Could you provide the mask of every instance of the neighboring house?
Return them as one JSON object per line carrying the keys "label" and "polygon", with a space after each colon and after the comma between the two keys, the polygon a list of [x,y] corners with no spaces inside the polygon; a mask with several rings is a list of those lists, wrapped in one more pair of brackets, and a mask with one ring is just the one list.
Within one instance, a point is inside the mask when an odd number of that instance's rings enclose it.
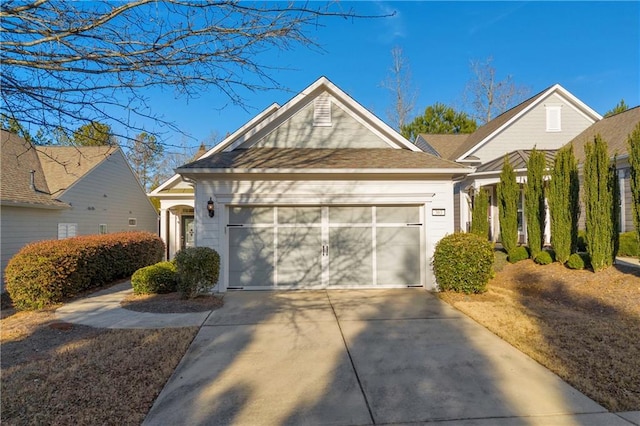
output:
{"label": "neighboring house", "polygon": [[9,259],[28,243],[41,240],[60,239],[78,235],[95,234],[134,230],[158,232],[157,214],[126,160],[120,148],[104,146],[98,147],[79,147],[33,146],[18,135],[1,130],[1,192],[0,196],[1,216],[1,258],[3,274]]}
{"label": "neighboring house", "polygon": [[[502,114],[470,134],[441,135],[421,134],[414,143],[424,151],[461,164],[476,167],[475,171],[457,182],[454,187],[455,219],[455,231],[468,230],[470,226],[473,193],[481,188],[489,190],[490,204],[488,214],[490,222],[490,239],[494,241],[499,240],[499,226],[496,187],[506,154],[514,168],[520,183],[526,182],[526,164],[533,147],[544,152],[550,165],[556,150],[560,148],[599,120],[601,116],[562,87],[557,84],[548,88]],[[526,227],[523,210],[523,196],[518,211],[520,241],[526,241]],[[548,241],[548,229],[545,235]]]}
{"label": "neighboring house", "polygon": [[[573,146],[575,155],[578,161],[581,175],[582,175],[582,165],[585,159],[584,148],[587,142],[592,142],[598,133],[604,141],[606,141],[611,159],[615,156],[621,195],[620,224],[620,232],[626,232],[635,230],[632,213],[633,200],[630,185],[630,172],[628,148],[628,138],[640,121],[640,105],[624,112],[604,118],[583,131],[570,142]],[[579,224],[579,229],[584,229],[585,215],[581,213]],[[582,212],[584,212],[584,204],[582,203]]]}
{"label": "neighboring house", "polygon": [[148,195],[161,199],[161,236],[169,244],[169,258],[182,246],[193,245],[213,248],[221,254],[221,273],[218,289],[363,288],[422,286],[432,290],[436,284],[430,266],[434,246],[440,238],[453,231],[453,179],[460,179],[472,170],[467,167],[423,152],[359,104],[327,79],[322,77],[284,105],[272,105],[199,159],[177,169],[177,174]]}

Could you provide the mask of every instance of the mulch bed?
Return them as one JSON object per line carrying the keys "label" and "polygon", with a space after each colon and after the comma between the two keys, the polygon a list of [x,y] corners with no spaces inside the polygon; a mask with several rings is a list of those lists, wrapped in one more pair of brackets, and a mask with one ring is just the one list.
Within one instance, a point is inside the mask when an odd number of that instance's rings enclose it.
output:
{"label": "mulch bed", "polygon": [[181,299],[178,293],[169,293],[167,294],[135,295],[135,294],[130,295],[121,301],[121,306],[126,309],[139,312],[156,313],[188,313],[208,311],[217,309],[223,306],[223,298],[215,295],[204,295],[191,299]]}

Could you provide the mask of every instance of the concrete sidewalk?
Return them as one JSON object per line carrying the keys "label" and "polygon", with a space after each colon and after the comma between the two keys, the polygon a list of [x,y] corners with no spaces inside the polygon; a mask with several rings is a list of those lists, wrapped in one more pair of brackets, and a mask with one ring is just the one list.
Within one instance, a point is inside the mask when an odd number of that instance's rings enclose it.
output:
{"label": "concrete sidewalk", "polygon": [[56,318],[61,321],[85,325],[99,328],[122,329],[140,329],[173,328],[196,326],[201,326],[205,321],[211,312],[160,314],[137,312],[125,309],[120,306],[120,301],[133,292],[131,282],[127,281],[107,289],[99,291],[85,298],[68,303],[57,309],[55,313]]}
{"label": "concrete sidewalk", "polygon": [[262,292],[228,292],[224,307],[211,313],[179,365],[155,402],[144,423],[148,425],[184,424],[195,425],[216,424],[261,425],[300,424],[319,425],[409,424],[506,425],[640,425],[640,412],[612,414],[543,367],[487,330],[424,290],[395,290]]}

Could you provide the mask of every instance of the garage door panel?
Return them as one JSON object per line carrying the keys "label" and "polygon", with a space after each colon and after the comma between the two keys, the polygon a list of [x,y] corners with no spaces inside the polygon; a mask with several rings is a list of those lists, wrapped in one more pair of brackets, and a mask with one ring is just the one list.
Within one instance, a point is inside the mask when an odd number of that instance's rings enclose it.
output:
{"label": "garage door panel", "polygon": [[239,286],[246,287],[274,286],[274,228],[229,228],[229,285],[233,287]]}
{"label": "garage door panel", "polygon": [[329,222],[332,224],[372,224],[372,206],[346,206],[344,207],[329,207]]}
{"label": "garage door panel", "polygon": [[376,251],[376,261],[377,283],[380,285],[420,285],[420,227],[408,227],[404,228],[390,227],[388,228],[377,228]]}
{"label": "garage door panel", "polygon": [[322,285],[322,267],[321,260],[322,248],[321,227],[295,227],[293,228],[279,228],[277,234],[277,286],[309,287]]}
{"label": "garage door panel", "polygon": [[373,283],[372,228],[368,227],[356,228],[337,227],[329,229],[329,286],[371,286]]}
{"label": "garage door panel", "polygon": [[229,216],[229,224],[273,224],[274,220],[274,207],[230,207]]}
{"label": "garage door panel", "polygon": [[277,215],[278,219],[278,224],[320,224],[322,219],[322,207],[304,207],[278,207],[278,211]]}
{"label": "garage door panel", "polygon": [[416,206],[378,206],[376,209],[376,223],[393,223],[397,224],[418,223],[420,222],[420,209]]}

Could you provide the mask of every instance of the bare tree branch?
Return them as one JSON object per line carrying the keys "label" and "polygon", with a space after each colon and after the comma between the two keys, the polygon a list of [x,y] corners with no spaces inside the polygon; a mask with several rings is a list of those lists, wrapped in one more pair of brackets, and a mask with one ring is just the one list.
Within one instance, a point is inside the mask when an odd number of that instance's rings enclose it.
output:
{"label": "bare tree branch", "polygon": [[404,56],[402,48],[396,45],[391,51],[392,59],[392,64],[387,78],[381,85],[392,93],[392,105],[388,108],[387,115],[391,125],[397,130],[400,130],[407,122],[410,115],[414,110],[417,97],[417,92],[412,84],[411,77],[411,72],[408,61]]}
{"label": "bare tree branch", "polygon": [[134,135],[144,130],[137,118],[153,119],[162,124],[171,126],[170,122],[155,114],[143,94],[143,90],[155,87],[172,90],[177,96],[196,97],[204,90],[216,88],[225,96],[220,106],[228,102],[246,107],[245,94],[249,91],[283,88],[273,76],[274,67],[264,62],[264,53],[276,50],[289,50],[296,46],[319,47],[318,43],[307,34],[325,18],[373,18],[382,16],[363,16],[332,3],[313,5],[309,3],[247,3],[229,0],[148,0],[85,2],[54,0],[29,1],[7,0],[0,4],[0,59],[3,67],[0,79],[3,101],[0,112],[26,125],[50,129],[63,127],[69,131],[89,122],[101,122],[123,126]]}

